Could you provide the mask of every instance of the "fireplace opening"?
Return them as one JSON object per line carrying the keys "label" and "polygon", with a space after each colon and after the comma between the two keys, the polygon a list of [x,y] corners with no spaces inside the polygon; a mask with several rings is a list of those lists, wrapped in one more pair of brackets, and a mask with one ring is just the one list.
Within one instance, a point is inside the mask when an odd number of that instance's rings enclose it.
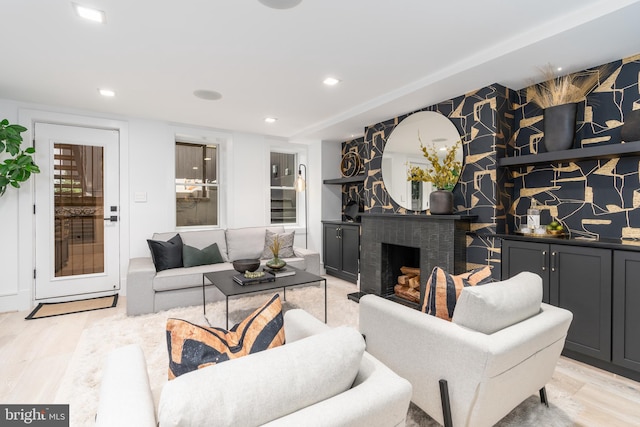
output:
{"label": "fireplace opening", "polygon": [[418,305],[420,302],[420,248],[411,247],[392,244],[382,243],[381,264],[381,279],[382,283],[381,296],[392,299],[398,302],[407,302],[411,305]]}

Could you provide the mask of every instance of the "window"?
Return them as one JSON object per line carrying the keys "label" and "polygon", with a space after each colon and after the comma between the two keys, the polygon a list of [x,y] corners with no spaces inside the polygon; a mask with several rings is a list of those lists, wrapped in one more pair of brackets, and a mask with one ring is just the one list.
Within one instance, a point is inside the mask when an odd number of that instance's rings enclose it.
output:
{"label": "window", "polygon": [[296,176],[296,154],[272,152],[270,154],[270,202],[271,224],[293,224],[297,223],[297,198],[294,183]]}
{"label": "window", "polygon": [[176,177],[175,181],[176,189],[176,226],[219,226],[219,193],[218,170],[218,149],[216,145],[176,142],[176,154],[175,159]]}

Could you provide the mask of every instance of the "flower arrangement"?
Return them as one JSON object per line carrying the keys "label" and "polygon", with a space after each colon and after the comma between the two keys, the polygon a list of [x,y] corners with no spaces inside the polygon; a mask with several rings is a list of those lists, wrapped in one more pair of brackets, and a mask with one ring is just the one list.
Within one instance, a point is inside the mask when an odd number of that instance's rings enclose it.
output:
{"label": "flower arrangement", "polygon": [[429,161],[431,165],[424,168],[417,166],[409,167],[407,173],[407,181],[421,182],[431,182],[437,189],[451,191],[455,185],[461,172],[462,164],[460,161],[456,161],[455,157],[457,149],[462,145],[460,139],[453,145],[446,149],[446,154],[442,159],[434,144],[430,147],[425,147],[422,142],[419,134],[420,148],[425,158]]}
{"label": "flower arrangement", "polygon": [[271,249],[273,255],[275,259],[279,258],[279,253],[281,245],[280,241],[279,236],[275,235],[272,245],[270,247],[270,251]]}
{"label": "flower arrangement", "polygon": [[536,104],[543,109],[564,104],[575,103],[583,101],[588,93],[592,91],[598,83],[601,73],[605,73],[608,67],[600,67],[594,70],[562,76],[556,76],[552,65],[546,67],[541,69],[545,81],[529,86],[526,90],[528,100]]}

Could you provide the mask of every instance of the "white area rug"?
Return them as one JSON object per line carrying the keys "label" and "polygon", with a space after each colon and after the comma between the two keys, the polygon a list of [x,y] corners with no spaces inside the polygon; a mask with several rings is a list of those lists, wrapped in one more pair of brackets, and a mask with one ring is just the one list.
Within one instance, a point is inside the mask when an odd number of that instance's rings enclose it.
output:
{"label": "white area rug", "polygon": [[[56,397],[56,403],[70,403],[70,426],[94,426],[103,365],[107,352],[120,346],[137,343],[144,349],[151,386],[157,406],[162,387],[167,380],[168,359],[165,332],[166,320],[171,317],[184,319],[195,323],[204,324],[202,306],[184,307],[153,314],[129,317],[122,313],[102,319],[84,331]],[[551,406],[547,408],[540,404],[537,395],[530,397],[497,425],[502,426],[572,426],[571,417],[578,413],[580,405],[571,400],[570,396],[556,391],[550,386],[546,386]],[[354,291],[354,287],[338,283],[330,283],[328,293],[328,322],[329,326],[348,325],[357,328],[358,316],[358,304],[346,298],[346,294]],[[285,308],[298,307],[306,310],[320,319],[324,320],[324,289],[318,286],[310,286],[287,290]],[[229,303],[231,313],[230,320],[231,326],[255,309],[274,293],[266,293],[231,299]],[[412,403],[408,413],[407,426],[416,427],[439,425]],[[207,304],[207,316],[212,325],[225,327],[225,310],[224,301]]]}

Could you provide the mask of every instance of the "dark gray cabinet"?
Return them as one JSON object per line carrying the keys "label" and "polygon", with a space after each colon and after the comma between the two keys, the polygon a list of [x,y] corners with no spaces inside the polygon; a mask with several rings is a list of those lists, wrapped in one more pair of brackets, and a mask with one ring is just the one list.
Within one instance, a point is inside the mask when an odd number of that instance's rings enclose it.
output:
{"label": "dark gray cabinet", "polygon": [[360,228],[359,224],[353,224],[338,222],[323,222],[323,254],[324,266],[327,274],[349,281],[353,283],[357,283],[359,268],[360,236]]}
{"label": "dark gray cabinet", "polygon": [[635,371],[640,372],[640,269],[640,252],[622,251],[614,251],[613,296],[613,363]]}
{"label": "dark gray cabinet", "polygon": [[503,278],[508,278],[522,271],[530,271],[542,276],[544,287],[544,301],[571,311],[574,316],[565,344],[565,349],[605,361],[611,361],[612,277],[612,251],[608,249],[544,243],[504,240],[502,249]]}

